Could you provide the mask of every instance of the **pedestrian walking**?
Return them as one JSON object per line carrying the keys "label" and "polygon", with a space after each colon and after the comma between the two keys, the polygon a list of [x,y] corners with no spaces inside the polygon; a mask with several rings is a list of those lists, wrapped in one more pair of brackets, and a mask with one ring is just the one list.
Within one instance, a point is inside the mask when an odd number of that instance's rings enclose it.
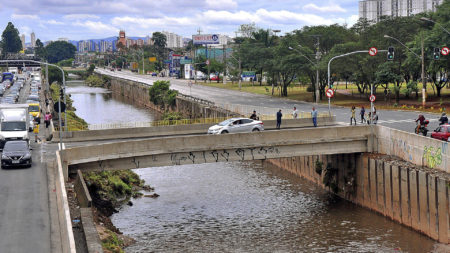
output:
{"label": "pedestrian walking", "polygon": [[376,125],[378,120],[378,116],[375,110],[373,113],[372,120],[374,125],[375,124]]}
{"label": "pedestrian walking", "polygon": [[364,123],[366,121],[365,116],[365,110],[364,106],[362,106],[360,112],[361,119],[361,123]]}
{"label": "pedestrian walking", "polygon": [[298,111],[296,107],[294,105],[293,114],[292,112],[293,118],[293,119],[297,119],[298,117]]}
{"label": "pedestrian walking", "polygon": [[51,116],[50,112],[46,112],[45,117],[44,115],[44,120],[46,128],[48,128],[48,127],[50,123],[51,118],[52,120],[52,114]]}
{"label": "pedestrian walking", "polygon": [[315,127],[317,127],[317,117],[318,113],[316,109],[314,108],[316,107],[312,107],[312,111],[311,114],[314,126]]}
{"label": "pedestrian walking", "polygon": [[355,106],[352,106],[351,111],[350,125],[352,125],[352,122],[353,120],[356,126],[356,110]]}
{"label": "pedestrian walking", "polygon": [[277,121],[277,123],[276,128],[279,129],[280,129],[281,125],[282,114],[281,110],[282,112],[281,108],[277,113],[276,115]]}
{"label": "pedestrian walking", "polygon": [[367,124],[369,125],[371,121],[371,112],[368,113]]}
{"label": "pedestrian walking", "polygon": [[39,124],[34,124],[33,132],[35,137],[35,142],[37,142],[39,138],[38,139],[39,129]]}
{"label": "pedestrian walking", "polygon": [[45,100],[46,108],[46,110],[49,104],[49,101],[47,97]]}

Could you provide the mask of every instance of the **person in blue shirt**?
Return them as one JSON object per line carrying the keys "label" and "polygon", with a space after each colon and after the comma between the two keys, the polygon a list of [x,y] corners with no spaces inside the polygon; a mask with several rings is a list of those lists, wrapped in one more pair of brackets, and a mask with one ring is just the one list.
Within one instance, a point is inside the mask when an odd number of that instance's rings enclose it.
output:
{"label": "person in blue shirt", "polygon": [[311,114],[314,126],[315,127],[317,127],[317,117],[318,113],[316,109],[315,111],[315,107],[312,107],[312,111]]}
{"label": "person in blue shirt", "polygon": [[277,123],[276,128],[279,129],[280,129],[281,123],[282,114],[281,112],[282,110],[280,109],[277,113],[276,115],[277,119]]}

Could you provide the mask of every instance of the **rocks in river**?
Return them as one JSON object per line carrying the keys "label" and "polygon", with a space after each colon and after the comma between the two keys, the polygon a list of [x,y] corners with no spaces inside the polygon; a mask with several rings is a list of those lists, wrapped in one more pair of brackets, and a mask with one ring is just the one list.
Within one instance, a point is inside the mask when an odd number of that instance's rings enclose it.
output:
{"label": "rocks in river", "polygon": [[160,195],[156,193],[152,193],[154,194],[144,195],[144,197],[152,198],[156,198],[160,196]]}

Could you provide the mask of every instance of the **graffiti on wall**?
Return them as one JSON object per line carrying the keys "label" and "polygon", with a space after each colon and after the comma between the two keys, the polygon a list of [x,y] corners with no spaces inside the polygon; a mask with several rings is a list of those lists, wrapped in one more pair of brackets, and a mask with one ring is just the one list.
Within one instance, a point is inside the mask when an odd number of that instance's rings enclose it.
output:
{"label": "graffiti on wall", "polygon": [[425,146],[423,156],[424,161],[426,161],[426,165],[427,163],[428,167],[433,168],[437,165],[440,165],[442,162],[442,149],[440,148],[429,147]]}

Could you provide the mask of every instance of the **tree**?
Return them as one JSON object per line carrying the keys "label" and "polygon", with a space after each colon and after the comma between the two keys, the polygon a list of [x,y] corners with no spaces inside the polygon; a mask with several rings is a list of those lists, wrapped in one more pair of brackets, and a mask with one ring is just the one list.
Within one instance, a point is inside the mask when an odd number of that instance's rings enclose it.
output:
{"label": "tree", "polygon": [[167,110],[169,106],[170,107],[174,106],[176,102],[176,96],[178,95],[178,91],[169,89],[170,85],[170,81],[155,81],[149,90],[150,100],[153,104],[158,105]]}
{"label": "tree", "polygon": [[5,55],[8,53],[17,53],[21,51],[22,49],[22,44],[19,35],[19,31],[13,26],[12,22],[8,22],[8,24],[2,34],[2,38],[1,43],[0,45],[2,50],[2,54]]}
{"label": "tree", "polygon": [[[51,66],[48,67],[49,75],[48,73],[49,79],[49,83],[51,84],[54,82],[58,82],[60,86],[61,85],[62,85],[63,80],[61,70],[55,67]],[[66,79],[68,78],[68,74],[65,70],[64,72],[65,76],[65,80]]]}
{"label": "tree", "polygon": [[76,47],[72,44],[65,41],[55,41],[46,46],[45,48],[47,52],[47,59],[49,63],[57,63],[57,62],[75,57]]}
{"label": "tree", "polygon": [[157,64],[155,64],[155,66],[160,72],[164,67],[163,60],[165,57],[166,48],[167,42],[167,36],[160,32],[154,32],[152,35],[152,39],[154,43],[155,52],[157,57]]}
{"label": "tree", "polygon": [[42,59],[46,59],[47,57],[47,53],[46,49],[40,39],[37,39],[36,41],[35,54],[38,58]]}
{"label": "tree", "polygon": [[104,83],[104,80],[100,77],[96,75],[91,75],[84,81],[89,85],[87,86],[94,87],[102,87]]}

